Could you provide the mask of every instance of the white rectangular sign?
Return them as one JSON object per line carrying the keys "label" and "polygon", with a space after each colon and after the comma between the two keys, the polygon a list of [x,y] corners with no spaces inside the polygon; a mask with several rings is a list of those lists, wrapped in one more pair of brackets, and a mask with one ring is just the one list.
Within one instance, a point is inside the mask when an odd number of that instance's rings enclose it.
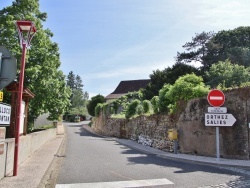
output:
{"label": "white rectangular sign", "polygon": [[11,106],[9,105],[5,105],[7,104],[0,103],[0,125],[10,125],[11,110]]}
{"label": "white rectangular sign", "polygon": [[205,126],[232,126],[236,121],[235,117],[231,114],[219,114],[205,113]]}
{"label": "white rectangular sign", "polygon": [[211,113],[227,113],[227,108],[225,107],[208,107],[208,112]]}

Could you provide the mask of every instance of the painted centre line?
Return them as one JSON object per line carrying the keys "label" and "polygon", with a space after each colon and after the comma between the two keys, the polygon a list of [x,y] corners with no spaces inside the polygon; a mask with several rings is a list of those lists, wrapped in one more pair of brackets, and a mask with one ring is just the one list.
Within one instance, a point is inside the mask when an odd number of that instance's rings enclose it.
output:
{"label": "painted centre line", "polygon": [[169,185],[174,183],[164,178],[162,179],[158,179],[140,180],[125,181],[107,182],[89,183],[67,184],[58,184],[54,187],[57,188],[126,188],[139,187],[152,186]]}

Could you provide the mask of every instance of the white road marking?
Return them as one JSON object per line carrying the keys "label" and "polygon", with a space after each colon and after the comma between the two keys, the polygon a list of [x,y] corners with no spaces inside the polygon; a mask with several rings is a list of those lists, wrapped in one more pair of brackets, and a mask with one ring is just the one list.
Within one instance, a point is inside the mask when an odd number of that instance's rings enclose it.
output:
{"label": "white road marking", "polygon": [[174,183],[164,178],[162,179],[158,179],[140,180],[125,181],[107,182],[89,183],[67,184],[58,184],[54,187],[57,188],[126,188],[138,187],[151,186],[156,186],[165,185],[174,184]]}
{"label": "white road marking", "polygon": [[210,100],[223,100],[223,97],[219,96],[210,96]]}

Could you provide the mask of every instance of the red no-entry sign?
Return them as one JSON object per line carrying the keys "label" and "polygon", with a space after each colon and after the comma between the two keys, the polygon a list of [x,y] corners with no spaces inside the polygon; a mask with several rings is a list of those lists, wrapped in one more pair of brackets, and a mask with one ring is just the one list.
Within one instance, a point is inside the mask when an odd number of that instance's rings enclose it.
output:
{"label": "red no-entry sign", "polygon": [[225,100],[225,96],[223,92],[219,90],[215,89],[213,90],[211,90],[208,94],[207,99],[210,105],[216,107],[222,106],[224,104]]}

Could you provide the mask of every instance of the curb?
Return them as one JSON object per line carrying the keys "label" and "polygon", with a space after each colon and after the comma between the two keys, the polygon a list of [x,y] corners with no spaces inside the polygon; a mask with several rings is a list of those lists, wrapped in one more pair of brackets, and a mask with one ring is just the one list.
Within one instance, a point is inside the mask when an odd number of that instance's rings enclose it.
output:
{"label": "curb", "polygon": [[[222,163],[215,161],[214,162],[210,161],[200,160],[190,159],[178,156],[170,156],[166,154],[167,155],[162,154],[158,154],[150,151],[143,148],[134,146],[121,141],[120,142],[118,138],[115,138],[115,142],[116,141],[120,144],[122,144],[126,146],[140,151],[146,154],[152,154],[158,157],[166,159],[170,159],[176,161],[186,161],[186,162],[204,165],[204,164],[208,165],[215,166],[228,169],[233,171],[237,171],[232,169],[236,168],[234,167],[249,168],[250,170],[250,167],[239,164],[228,164]],[[250,172],[242,170],[239,171],[244,171],[245,174],[250,175]],[[176,155],[178,155],[177,153]]]}
{"label": "curb", "polygon": [[[61,143],[58,149],[56,154],[55,155],[48,168],[41,180],[38,186],[38,188],[54,188],[56,184],[57,179],[60,171],[60,168],[62,164],[63,159],[65,156],[65,152],[67,137],[66,133],[64,132],[63,134],[61,133],[56,136],[59,137],[63,136]],[[63,124],[62,126],[64,126]]]}
{"label": "curb", "polygon": [[118,140],[120,139],[116,138],[115,137],[114,141],[118,142],[118,143],[130,148],[140,151],[146,154],[152,154],[163,159],[169,159],[175,161],[182,162],[184,161],[190,163],[202,165],[207,165],[221,168],[222,169],[228,170],[233,172],[240,173],[240,174],[250,176],[250,171],[248,171],[244,169],[238,169],[241,168],[250,168],[243,165],[222,164],[214,162],[204,161],[198,161],[196,160],[183,158],[179,157],[169,156],[161,154],[157,154],[149,151],[142,148],[138,147],[128,144],[125,143]]}

